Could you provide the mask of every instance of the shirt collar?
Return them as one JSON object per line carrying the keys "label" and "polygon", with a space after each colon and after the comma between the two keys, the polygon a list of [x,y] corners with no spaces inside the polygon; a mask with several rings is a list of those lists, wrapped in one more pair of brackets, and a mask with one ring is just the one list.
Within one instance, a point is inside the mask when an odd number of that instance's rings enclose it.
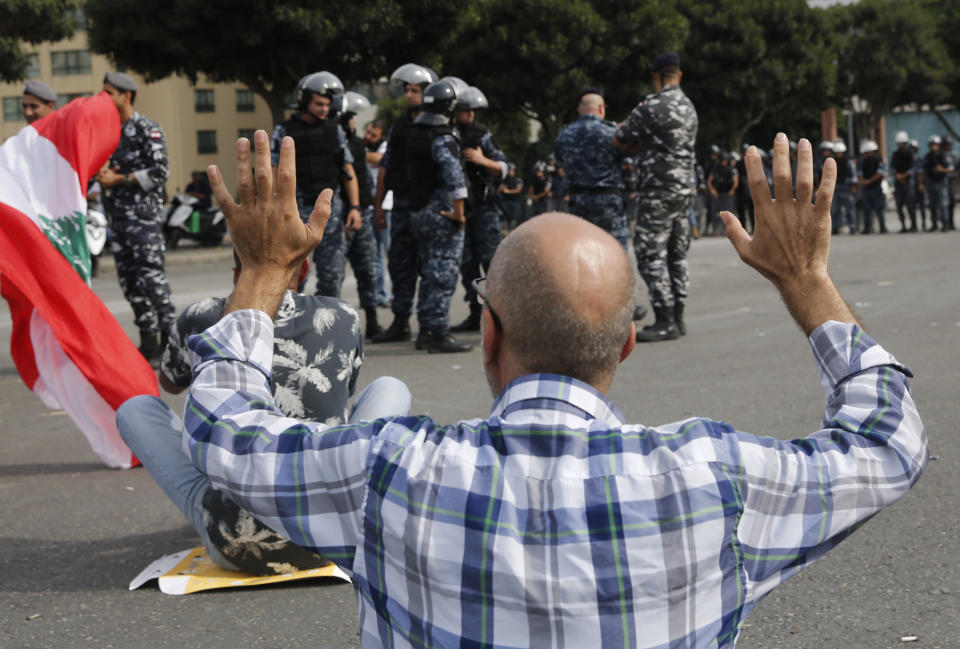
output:
{"label": "shirt collar", "polygon": [[530,374],[516,379],[506,386],[494,403],[491,410],[491,417],[500,417],[506,419],[526,411],[538,411],[549,410],[562,411],[566,414],[580,417],[585,421],[600,420],[612,427],[619,427],[625,424],[624,417],[616,406],[604,395],[588,384],[573,378],[554,374]]}

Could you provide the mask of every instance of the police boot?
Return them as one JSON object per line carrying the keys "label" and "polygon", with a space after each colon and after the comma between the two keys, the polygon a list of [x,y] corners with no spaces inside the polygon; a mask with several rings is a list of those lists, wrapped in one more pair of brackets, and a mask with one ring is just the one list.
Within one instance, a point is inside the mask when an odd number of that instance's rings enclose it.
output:
{"label": "police boot", "polygon": [[448,331],[436,331],[421,329],[417,336],[416,347],[419,350],[426,350],[430,353],[453,353],[466,352],[471,350],[473,346],[468,344],[457,342],[455,338]]}
{"label": "police boot", "polygon": [[647,314],[648,311],[646,307],[638,304],[635,307],[633,315],[633,320],[638,321],[642,320]]}
{"label": "police boot", "polygon": [[676,340],[679,336],[679,332],[676,325],[673,312],[672,307],[654,307],[656,319],[654,323],[645,327],[636,334],[636,342],[654,342],[666,340]]}
{"label": "police boot", "polygon": [[160,344],[160,333],[154,330],[140,330],[140,335],[141,343],[138,349],[145,359],[149,361],[153,360],[159,356],[162,352],[162,348]]}
{"label": "police boot", "polygon": [[396,342],[410,340],[412,336],[410,326],[407,318],[396,317],[388,328],[370,339],[373,343]]}
{"label": "police boot", "polygon": [[450,327],[450,332],[474,332],[479,331],[480,327],[481,313],[481,308],[474,299],[470,306],[470,313],[468,317],[458,324]]}
{"label": "police boot", "polygon": [[685,324],[683,319],[684,309],[684,305],[680,303],[675,303],[674,310],[674,319],[677,330],[680,336],[684,336],[687,333]]}
{"label": "police boot", "polygon": [[378,323],[377,316],[376,307],[364,307],[364,310],[366,318],[366,324],[365,339],[371,339],[382,334],[384,330]]}

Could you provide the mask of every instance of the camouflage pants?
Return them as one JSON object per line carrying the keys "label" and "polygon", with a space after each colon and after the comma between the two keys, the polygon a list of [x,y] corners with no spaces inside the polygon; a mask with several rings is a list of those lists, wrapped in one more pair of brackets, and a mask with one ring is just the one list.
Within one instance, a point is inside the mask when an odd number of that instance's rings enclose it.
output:
{"label": "camouflage pants", "polygon": [[421,210],[412,210],[399,205],[392,211],[391,238],[388,259],[388,266],[393,289],[392,310],[396,318],[405,319],[411,315],[419,277],[419,296],[417,302],[417,316],[421,330],[446,331],[449,327],[449,312],[451,299],[456,287],[465,231],[455,222],[441,215],[439,211],[450,211],[452,207],[444,192],[436,192],[426,207]]}
{"label": "camouflage pants", "polygon": [[628,246],[628,235],[626,215],[622,198],[619,193],[615,194],[604,194],[570,193],[569,208],[570,212],[596,225],[613,236],[626,250]]}
{"label": "camouflage pants", "polygon": [[500,211],[495,204],[487,203],[480,203],[468,212],[466,219],[463,253],[460,265],[461,282],[465,290],[464,298],[472,307],[476,302],[476,297],[472,285],[472,281],[480,276],[480,269],[486,272],[501,240],[500,217]]}
{"label": "camouflage pants", "polygon": [[[339,234],[331,232],[329,222],[324,234],[324,239],[315,251],[314,256],[317,272],[317,295],[339,298],[345,276],[345,264],[349,261],[357,282],[358,295],[361,307],[371,308],[377,305],[376,288],[377,278],[376,274],[377,246],[374,230],[372,205],[363,212],[362,228],[347,235],[343,230],[348,207],[339,201],[341,209],[338,220]],[[317,258],[318,254],[323,256],[323,267]],[[329,235],[331,245],[323,246]]]}
{"label": "camouflage pants", "polygon": [[651,304],[654,309],[672,308],[676,304],[685,305],[689,287],[689,279],[686,255],[690,245],[690,229],[688,215],[694,197],[660,197],[640,197],[634,244],[639,273],[647,285]]}
{"label": "camouflage pants", "polygon": [[125,297],[133,309],[135,322],[140,331],[169,331],[175,320],[175,310],[172,300],[170,287],[165,275],[164,264],[164,245],[162,225],[158,222],[147,222],[131,219],[115,219],[112,224],[112,247],[119,283]]}

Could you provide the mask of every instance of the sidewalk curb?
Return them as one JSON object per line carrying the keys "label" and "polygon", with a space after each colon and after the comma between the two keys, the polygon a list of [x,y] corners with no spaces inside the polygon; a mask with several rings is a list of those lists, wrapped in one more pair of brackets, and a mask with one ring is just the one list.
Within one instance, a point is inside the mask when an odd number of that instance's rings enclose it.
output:
{"label": "sidewalk curb", "polygon": [[[216,263],[233,259],[233,247],[231,242],[229,240],[215,248],[189,245],[179,246],[177,250],[165,252],[165,267],[190,265],[208,263]],[[99,257],[98,273],[108,272],[115,273],[115,262],[112,254],[108,250]]]}

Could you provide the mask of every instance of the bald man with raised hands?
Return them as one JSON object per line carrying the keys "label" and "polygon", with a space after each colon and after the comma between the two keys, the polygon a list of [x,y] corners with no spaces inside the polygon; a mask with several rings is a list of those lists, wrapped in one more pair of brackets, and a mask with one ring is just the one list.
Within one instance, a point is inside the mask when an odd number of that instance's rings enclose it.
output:
{"label": "bald man with raised hands", "polygon": [[[633,274],[623,246],[584,219],[553,213],[530,220],[505,238],[477,291],[482,301],[482,363],[495,400],[488,416],[444,425],[426,416],[391,418],[332,428],[285,417],[275,408],[270,390],[273,321],[287,278],[321,236],[329,210],[329,192],[322,193],[309,223],[302,223],[296,210],[292,142],[284,140],[276,194],[270,180],[266,133],[255,134],[256,190],[250,172],[250,144],[238,142],[239,205],[214,167],[208,173],[244,267],[221,322],[190,341],[196,368],[185,415],[185,443],[194,462],[215,485],[291,540],[330,558],[352,574],[360,605],[362,647],[732,647],[747,613],[765,593],[839,543],[866,519],[903,496],[919,477],[927,458],[926,438],[906,381],[910,372],[863,331],[828,276],[829,208],[837,169],[828,161],[814,207],[812,151],[806,139],[800,142],[796,200],[771,201],[756,148],[746,154],[758,222],[751,238],[730,214],[722,215],[739,256],[773,282],[811,346],[828,402],[819,430],[800,440],[784,441],[742,433],[725,423],[697,417],[654,428],[628,424],[606,394],[618,366],[634,349]],[[793,196],[787,139],[779,134],[774,145],[777,196]]]}

